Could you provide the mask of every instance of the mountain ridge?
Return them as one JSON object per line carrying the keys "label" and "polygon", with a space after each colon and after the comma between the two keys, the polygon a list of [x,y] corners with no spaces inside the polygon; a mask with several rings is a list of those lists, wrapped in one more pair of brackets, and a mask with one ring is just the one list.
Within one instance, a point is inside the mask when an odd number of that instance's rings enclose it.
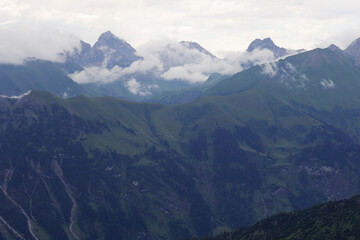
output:
{"label": "mountain ridge", "polygon": [[211,238],[200,238],[203,240],[245,240],[276,239],[278,240],[293,239],[357,239],[360,235],[359,229],[360,211],[360,207],[359,205],[360,197],[356,196],[349,199],[341,201],[331,202],[315,206],[305,210],[287,213],[282,213],[263,220],[250,227],[243,228]]}
{"label": "mountain ridge", "polygon": [[[22,151],[11,152],[11,163],[4,163],[0,169],[2,176],[11,169],[14,173],[12,180],[7,182],[7,194],[27,211],[28,198],[25,192],[39,184],[34,191],[33,199],[44,199],[42,205],[52,209],[53,216],[40,216],[39,205],[34,204],[31,218],[41,229],[54,239],[72,239],[67,235],[73,197],[77,207],[76,233],[84,239],[104,236],[108,239],[131,239],[135,236],[140,236],[144,239],[175,239],[209,235],[225,229],[248,225],[262,218],[285,210],[300,209],[332,199],[342,199],[358,193],[357,176],[358,142],[350,133],[359,133],[360,124],[353,124],[360,115],[358,108],[347,109],[347,105],[340,101],[332,110],[326,107],[320,110],[307,105],[305,99],[294,101],[281,94],[265,94],[250,90],[223,96],[204,96],[188,104],[169,106],[160,104],[134,103],[110,97],[93,98],[82,96],[63,99],[45,92],[34,91],[20,99],[0,99],[0,129],[7,129],[0,136],[2,154],[7,158],[9,147],[14,144],[24,146]],[[8,212],[8,208],[14,207],[11,202],[3,200],[8,204],[0,207],[0,215],[28,239],[33,239],[25,225],[12,222],[12,218],[24,219],[24,215],[16,211]],[[68,200],[58,200],[56,209],[46,189],[46,185],[58,196],[65,194]],[[59,180],[57,173],[62,169],[65,186],[55,188]],[[72,189],[74,195],[67,195],[65,185]],[[34,180],[22,186],[24,179],[30,178]],[[44,224],[51,221],[54,227]]]}

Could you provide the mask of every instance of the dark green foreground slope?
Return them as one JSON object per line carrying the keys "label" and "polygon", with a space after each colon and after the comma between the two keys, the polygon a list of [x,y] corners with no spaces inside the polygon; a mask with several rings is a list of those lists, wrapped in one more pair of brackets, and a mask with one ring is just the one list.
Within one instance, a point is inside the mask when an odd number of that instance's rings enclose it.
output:
{"label": "dark green foreground slope", "polygon": [[268,240],[272,239],[281,240],[317,240],[340,239],[347,239],[355,240],[360,238],[360,197],[358,196],[350,199],[336,202],[331,202],[310,208],[306,210],[288,213],[284,213],[265,219],[250,227],[243,228],[211,238],[202,238],[202,240]]}
{"label": "dark green foreground slope", "polygon": [[[317,50],[280,61],[274,74],[267,74],[265,66],[255,67],[224,81],[192,103],[174,106],[133,103],[109,97],[91,98],[82,96],[66,99],[62,99],[45,92],[34,91],[29,95],[18,99],[0,98],[0,236],[5,239],[186,239],[199,236],[207,236],[254,223],[258,220],[280,212],[306,208],[330,200],[347,198],[360,193],[360,147],[359,143],[360,123],[360,74],[347,59],[328,50]],[[295,80],[306,80],[301,89]],[[261,76],[260,80],[243,76]]]}

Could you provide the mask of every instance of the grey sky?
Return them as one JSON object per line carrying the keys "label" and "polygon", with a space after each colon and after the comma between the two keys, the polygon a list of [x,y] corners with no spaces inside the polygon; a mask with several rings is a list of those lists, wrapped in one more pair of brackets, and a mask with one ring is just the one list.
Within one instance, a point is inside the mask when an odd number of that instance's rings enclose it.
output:
{"label": "grey sky", "polygon": [[[62,47],[68,43],[73,45],[74,39],[66,37],[71,34],[93,44],[102,32],[109,30],[127,41],[135,47],[144,44],[150,40],[168,38],[176,40],[196,41],[212,52],[219,55],[226,51],[243,51],[253,39],[258,38],[270,37],[280,46],[293,49],[302,48],[310,49],[318,46],[323,47],[331,43],[344,47],[360,35],[360,2],[353,0],[336,1],[332,0],[228,0],[184,0],[180,1],[158,0],[60,0],[0,0],[0,33],[4,39],[8,34],[11,38],[7,44],[13,46],[13,40],[18,36],[24,39],[16,40],[17,44],[26,44],[39,43],[40,36],[42,45],[52,47],[62,41]],[[53,37],[47,42],[49,36]]]}

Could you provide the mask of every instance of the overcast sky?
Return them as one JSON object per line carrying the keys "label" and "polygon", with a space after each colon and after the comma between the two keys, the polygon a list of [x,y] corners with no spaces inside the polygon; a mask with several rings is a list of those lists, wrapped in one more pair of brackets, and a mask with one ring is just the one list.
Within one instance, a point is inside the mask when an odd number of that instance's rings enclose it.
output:
{"label": "overcast sky", "polygon": [[8,48],[16,44],[30,47],[35,44],[51,48],[58,44],[59,49],[66,45],[74,42],[76,38],[67,36],[72,34],[88,42],[93,44],[102,32],[110,30],[116,35],[124,39],[136,48],[150,40],[168,38],[178,41],[184,40],[197,42],[215,54],[220,55],[226,51],[244,51],[251,41],[256,38],[271,37],[277,45],[294,49],[302,48],[309,49],[316,47],[324,47],[333,42],[343,48],[353,40],[360,37],[360,1],[352,0],[335,1],[331,0],[207,0],[183,0],[179,1],[161,0],[27,0],[0,0],[0,29],[1,39],[8,38],[8,42],[2,48]]}

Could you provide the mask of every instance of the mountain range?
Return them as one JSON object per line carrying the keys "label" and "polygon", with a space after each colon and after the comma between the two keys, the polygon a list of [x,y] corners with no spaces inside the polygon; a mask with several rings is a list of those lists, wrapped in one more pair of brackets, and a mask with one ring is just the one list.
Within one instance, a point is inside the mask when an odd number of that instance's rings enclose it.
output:
{"label": "mountain range", "polygon": [[20,98],[1,98],[0,106],[0,139],[2,160],[0,170],[2,204],[0,208],[1,224],[0,232],[4,238],[27,239],[135,239],[183,239],[214,234],[240,226],[250,225],[263,218],[283,211],[306,208],[329,200],[340,200],[359,193],[360,167],[358,163],[360,148],[359,141],[360,91],[359,72],[351,59],[330,49],[315,49],[271,63],[255,66],[217,83],[191,103],[171,106],[151,103],[134,103],[110,97],[95,98],[80,96],[63,99],[46,92],[34,91]]}
{"label": "mountain range", "polygon": [[[70,61],[61,64],[33,59],[20,66],[2,65],[0,80],[7,88],[2,88],[0,102],[0,239],[49,239],[54,240],[77,239],[185,239],[214,235],[242,226],[248,226],[264,218],[281,212],[303,209],[331,200],[340,200],[359,194],[360,172],[359,160],[360,156],[360,73],[356,60],[356,43],[344,51],[333,45],[325,49],[315,49],[250,67],[232,76],[214,75],[201,85],[170,93],[160,100],[170,103],[188,102],[184,104],[138,103],[109,96],[91,97],[97,90],[94,85],[77,84],[67,74],[89,68]],[[181,43],[194,50],[199,48],[197,44]],[[165,53],[178,48],[168,45]],[[249,227],[249,231],[259,232],[258,228]],[[208,60],[217,58],[206,53]],[[190,91],[196,91],[192,99]],[[21,96],[12,96],[29,91]],[[75,96],[64,98],[64,94]],[[278,223],[287,221],[279,218]],[[314,212],[321,214],[315,207]],[[294,226],[287,229],[298,229]]]}
{"label": "mountain range", "polygon": [[[3,72],[3,81],[5,85],[1,87],[1,95],[17,95],[32,89],[49,91],[61,97],[72,96],[83,94],[90,96],[113,96],[136,101],[153,101],[167,103],[183,103],[191,101],[197,97],[211,85],[218,82],[213,79],[222,79],[228,77],[229,73],[219,73],[222,77],[218,78],[219,74],[216,69],[211,70],[211,64],[215,66],[225,64],[226,61],[218,58],[197,43],[184,41],[168,44],[145,57],[141,56],[130,44],[108,31],[100,35],[98,40],[93,46],[81,40],[79,44],[80,48],[75,48],[73,52],[62,53],[65,63],[51,63],[47,61],[28,58],[23,65],[1,65]],[[291,51],[278,47],[269,39],[260,40],[258,39],[249,45],[248,53],[251,54],[256,49],[260,51],[266,49],[273,52],[275,56],[280,57],[278,52],[280,48],[283,54],[290,54]],[[184,81],[180,77],[184,75],[197,76],[209,80],[202,82],[194,82]],[[240,64],[242,68],[248,68],[257,63],[246,61]],[[48,81],[47,71],[52,71],[53,81]],[[205,67],[208,72],[195,72]],[[181,95],[180,99],[172,97]],[[45,63],[51,66],[49,70]],[[17,74],[11,69],[17,69]],[[36,79],[30,77],[36,75]],[[26,66],[31,64],[31,68]]]}

